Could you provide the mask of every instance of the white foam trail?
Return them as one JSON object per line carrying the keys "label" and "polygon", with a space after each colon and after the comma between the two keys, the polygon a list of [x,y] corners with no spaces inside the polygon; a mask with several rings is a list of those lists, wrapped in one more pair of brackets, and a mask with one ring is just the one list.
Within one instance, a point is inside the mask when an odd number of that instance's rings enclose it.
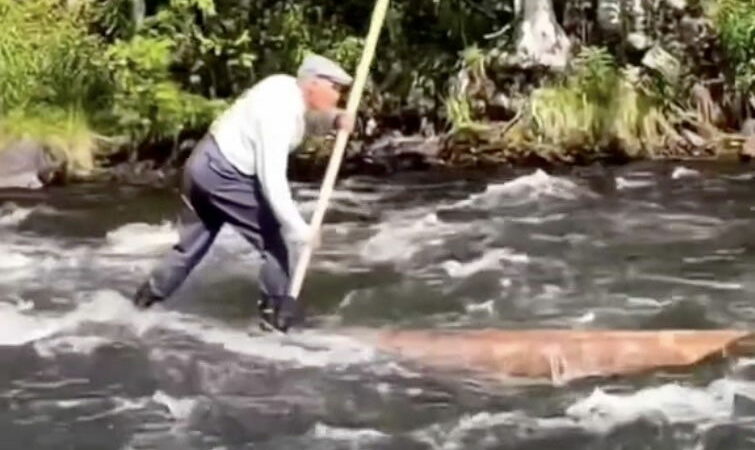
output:
{"label": "white foam trail", "polygon": [[465,306],[465,311],[469,314],[481,314],[489,316],[493,316],[495,313],[495,300],[489,300],[484,302],[471,304]]}
{"label": "white foam trail", "polygon": [[106,417],[115,416],[127,411],[139,410],[146,408],[149,401],[147,398],[131,399],[118,397],[114,397],[115,406],[112,409],[87,416],[81,416],[76,418],[76,422],[86,422],[98,420]]}
{"label": "white foam trail", "polygon": [[484,253],[481,257],[466,263],[462,263],[455,260],[449,260],[442,263],[441,266],[452,278],[466,278],[478,272],[491,269],[500,269],[504,263],[523,264],[529,263],[528,255],[516,253],[509,249],[494,249]]}
{"label": "white foam trail", "polygon": [[34,347],[36,351],[41,357],[46,358],[52,357],[57,354],[64,353],[69,353],[90,354],[99,347],[112,342],[112,340],[98,336],[61,336],[48,339],[44,339],[34,342]]}
{"label": "white foam trail", "polygon": [[26,268],[32,266],[34,263],[33,259],[21,253],[19,253],[5,245],[0,245],[0,266],[0,270],[9,270]]}
{"label": "white foam trail", "polygon": [[674,284],[686,285],[703,287],[721,290],[741,290],[744,286],[739,283],[734,283],[720,282],[709,280],[696,280],[672,276],[649,274],[637,274],[637,279],[642,279],[662,282],[666,282]]}
{"label": "white foam trail", "polygon": [[645,389],[627,394],[609,394],[598,388],[588,397],[580,400],[567,408],[566,414],[590,431],[597,433],[605,433],[618,426],[642,419],[673,423],[700,423],[730,418],[733,411],[734,393],[742,393],[751,397],[755,394],[755,383],[721,379],[715,381],[705,388],[688,387],[677,384],[669,384]]}
{"label": "white foam trail", "polygon": [[[69,399],[67,400],[60,400],[56,401],[56,405],[61,408],[67,409],[74,408],[79,406],[84,405],[92,401],[91,399]],[[94,401],[99,401],[98,399]]]}
{"label": "white foam trail", "polygon": [[618,190],[633,189],[647,187],[652,186],[656,183],[650,180],[635,180],[629,179],[622,177],[616,177],[616,187]]}
{"label": "white foam trail", "polygon": [[168,395],[158,389],[152,397],[152,399],[157,403],[166,406],[174,419],[179,420],[186,420],[190,415],[197,402],[195,398],[176,398]]}
{"label": "white foam trail", "polygon": [[679,166],[674,169],[671,175],[671,179],[676,179],[696,177],[700,175],[700,172],[692,169],[689,169],[683,166]]}
{"label": "white foam trail", "polygon": [[164,221],[161,225],[152,225],[144,223],[133,223],[122,226],[115,230],[108,232],[106,236],[107,249],[113,253],[142,255],[146,253],[163,251],[175,242],[178,236],[177,230],[171,222]]}
{"label": "white foam trail", "polygon": [[631,297],[631,296],[627,298],[627,302],[628,306],[636,308],[641,308],[658,309],[662,308],[671,304],[671,301],[663,301],[651,298],[639,297]]}
{"label": "white foam trail", "polygon": [[329,426],[320,422],[317,422],[309,433],[313,437],[319,439],[326,439],[351,442],[356,441],[360,442],[367,441],[373,441],[383,439],[388,437],[388,435],[373,429],[352,429]]}

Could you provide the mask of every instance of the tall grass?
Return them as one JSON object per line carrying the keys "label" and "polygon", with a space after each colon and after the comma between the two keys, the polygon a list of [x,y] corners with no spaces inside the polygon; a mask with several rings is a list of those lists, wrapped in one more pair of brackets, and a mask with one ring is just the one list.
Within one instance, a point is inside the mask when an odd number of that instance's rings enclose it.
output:
{"label": "tall grass", "polygon": [[21,137],[27,137],[48,145],[52,151],[67,161],[71,172],[87,172],[95,166],[97,155],[102,149],[98,136],[105,135],[135,147],[146,142],[176,139],[180,132],[188,127],[201,127],[208,122],[223,104],[185,91],[172,77],[172,65],[175,49],[174,36],[163,36],[153,30],[150,36],[136,35],[114,40],[91,32],[94,21],[102,19],[102,5],[95,2],[81,2],[68,8],[60,0],[0,0],[0,123],[0,141],[8,142]]}
{"label": "tall grass", "polygon": [[44,107],[25,111],[18,109],[0,118],[0,149],[15,141],[30,139],[42,145],[50,151],[55,159],[66,164],[68,173],[75,174],[86,174],[95,168],[95,156],[97,145],[94,133],[84,113],[79,109],[71,109],[67,110],[48,107]]}
{"label": "tall grass", "polygon": [[564,78],[548,86],[537,89],[532,94],[529,112],[530,125],[541,142],[569,149],[598,149],[617,145],[630,155],[636,156],[642,152],[651,152],[663,145],[668,122],[661,106],[645,93],[639,80],[630,72],[620,70],[611,56],[605,49],[588,47],[580,51],[572,63],[571,69]]}
{"label": "tall grass", "polygon": [[47,145],[62,158],[66,160],[73,171],[86,171],[92,168],[96,149],[95,134],[92,130],[93,123],[109,98],[109,78],[102,59],[102,45],[96,36],[87,34],[85,10],[75,12],[64,10],[55,0],[38,0],[23,2],[0,0],[0,67],[0,140],[7,142],[22,137],[32,138]]}

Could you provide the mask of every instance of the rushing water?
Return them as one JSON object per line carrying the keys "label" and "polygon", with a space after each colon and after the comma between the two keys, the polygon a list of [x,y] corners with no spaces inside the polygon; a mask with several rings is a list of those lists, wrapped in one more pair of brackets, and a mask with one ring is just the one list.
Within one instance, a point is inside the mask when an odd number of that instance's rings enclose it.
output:
{"label": "rushing water", "polygon": [[[377,353],[369,346],[325,332],[319,325],[377,327],[748,328],[755,322],[755,171],[746,166],[642,165],[557,175],[531,171],[492,178],[413,175],[386,179],[349,179],[340,184],[329,210],[322,246],[314,258],[302,295],[310,325],[292,342],[244,333],[255,310],[257,257],[235,232],[228,228],[174,299],[147,312],[133,309],[128,298],[175,236],[176,192],[142,188],[79,186],[29,193],[0,192],[0,449],[394,449],[755,450],[755,359],[672,378],[653,376],[583,382],[565,386],[495,384],[439,373]],[[308,212],[315,208],[317,185],[296,185],[296,195]]]}

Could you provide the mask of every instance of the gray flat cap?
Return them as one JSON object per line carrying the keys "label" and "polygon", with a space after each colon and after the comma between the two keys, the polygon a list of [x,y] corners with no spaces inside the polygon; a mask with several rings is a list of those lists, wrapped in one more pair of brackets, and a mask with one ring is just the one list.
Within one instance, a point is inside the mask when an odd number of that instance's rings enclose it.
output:
{"label": "gray flat cap", "polygon": [[348,86],[352,84],[353,80],[351,76],[339,65],[331,60],[322,56],[315,54],[307,55],[299,68],[297,74],[300,77],[312,76],[324,78],[341,85]]}

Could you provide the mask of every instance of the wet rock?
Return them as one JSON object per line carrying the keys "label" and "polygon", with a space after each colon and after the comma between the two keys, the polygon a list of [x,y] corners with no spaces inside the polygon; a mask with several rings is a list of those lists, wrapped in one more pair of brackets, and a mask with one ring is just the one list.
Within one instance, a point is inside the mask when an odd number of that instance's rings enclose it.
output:
{"label": "wet rock", "polygon": [[686,140],[694,148],[700,148],[705,146],[706,142],[702,137],[688,129],[684,129],[680,132]]}
{"label": "wet rock", "polygon": [[670,7],[675,10],[682,11],[686,8],[687,4],[687,0],[666,0],[665,3]]}
{"label": "wet rock", "polygon": [[749,136],[745,141],[743,146],[742,153],[743,155],[748,157],[750,158],[755,157],[755,136]]}
{"label": "wet rock", "polygon": [[745,136],[745,141],[743,145],[742,152],[743,155],[750,158],[755,157],[755,119],[749,119],[745,121],[742,127],[741,135]]}
{"label": "wet rock", "polygon": [[155,186],[157,187],[165,185],[172,177],[176,175],[177,171],[164,168],[156,168],[152,161],[147,160],[134,163],[122,163],[115,166],[108,170],[102,177],[118,183],[142,186]]}
{"label": "wet rock", "polygon": [[638,51],[647,49],[651,46],[652,42],[651,38],[646,34],[642,32],[631,32],[627,37],[627,42],[633,49]]}
{"label": "wet rock", "polygon": [[603,32],[618,34],[621,30],[621,13],[622,9],[619,0],[599,0],[597,4],[597,10],[596,14],[597,18],[597,24]]}
{"label": "wet rock", "polygon": [[751,118],[746,120],[745,121],[742,126],[741,133],[745,136],[746,136],[750,137],[755,136],[755,119]]}
{"label": "wet rock", "polygon": [[39,189],[54,181],[58,174],[62,172],[62,164],[54,160],[45,147],[40,143],[27,139],[14,142],[4,148],[0,148],[0,188]]}
{"label": "wet rock", "polygon": [[508,56],[503,64],[523,68],[545,67],[560,70],[567,65],[572,44],[570,40],[556,18],[552,0],[516,1],[515,11],[522,19],[522,23],[519,29],[515,55]]}
{"label": "wet rock", "polygon": [[642,60],[642,64],[647,67],[660,73],[667,81],[672,83],[677,81],[679,78],[681,66],[678,60],[661,46],[656,44],[646,52]]}
{"label": "wet rock", "polygon": [[708,123],[720,125],[723,121],[723,113],[721,107],[714,101],[709,89],[701,83],[696,83],[692,89],[692,96],[695,103],[699,119]]}
{"label": "wet rock", "polygon": [[426,138],[422,136],[403,136],[396,134],[392,134],[379,139],[350,158],[347,164],[350,168],[349,172],[359,172],[359,167],[371,167],[372,171],[379,170],[385,173],[393,173],[406,170],[419,170],[438,163],[440,159],[441,141],[439,137]]}

